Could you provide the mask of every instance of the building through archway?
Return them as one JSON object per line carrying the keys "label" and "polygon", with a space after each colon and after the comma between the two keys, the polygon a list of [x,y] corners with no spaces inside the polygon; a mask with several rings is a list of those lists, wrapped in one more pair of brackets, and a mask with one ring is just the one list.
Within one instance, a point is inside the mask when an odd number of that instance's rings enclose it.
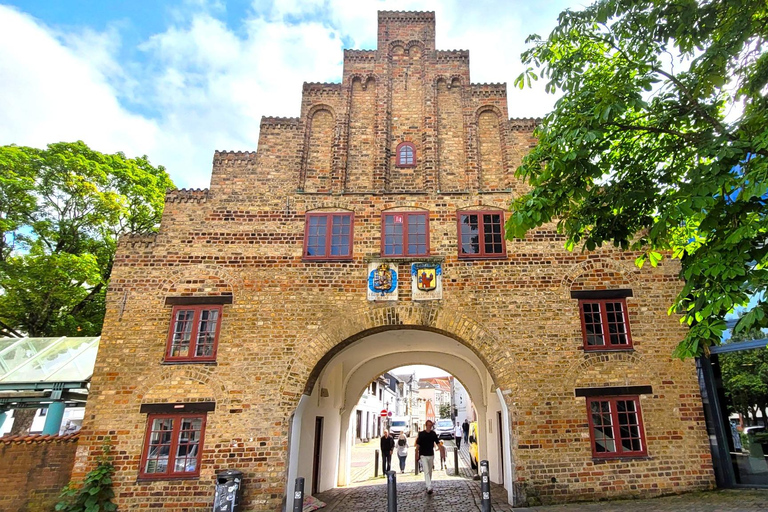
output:
{"label": "building through archway", "polygon": [[[402,327],[365,336],[338,353],[323,368],[310,393],[302,397],[292,420],[287,495],[292,496],[292,483],[297,476],[302,476],[321,492],[337,485],[342,486],[350,483],[350,452],[355,436],[354,409],[362,392],[375,377],[395,367],[407,364],[426,364],[438,367],[459,380],[472,398],[480,431],[479,453],[481,460],[488,460],[492,481],[504,485],[513,503],[514,466],[509,444],[500,441],[510,438],[510,415],[505,399],[484,364],[469,348],[452,338],[434,331]],[[322,423],[321,453],[320,464],[316,464],[318,432],[315,427]]]}

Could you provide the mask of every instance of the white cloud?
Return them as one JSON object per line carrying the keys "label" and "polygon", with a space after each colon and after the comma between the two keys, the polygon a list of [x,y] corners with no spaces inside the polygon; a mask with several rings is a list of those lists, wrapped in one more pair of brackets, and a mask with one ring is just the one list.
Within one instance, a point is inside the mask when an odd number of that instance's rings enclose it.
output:
{"label": "white cloud", "polygon": [[[39,147],[51,142],[80,139],[102,152],[122,150],[129,155],[148,154],[153,164],[165,164],[178,186],[207,187],[214,149],[255,150],[261,115],[296,116],[299,112],[303,81],[337,81],[341,75],[344,40],[354,48],[375,48],[377,33],[377,10],[435,10],[437,21],[437,45],[439,49],[470,49],[472,82],[508,82],[510,115],[516,117],[543,115],[554,101],[539,90],[520,92],[512,89],[512,82],[522,69],[518,59],[529,32],[547,33],[559,12],[566,4],[565,0],[543,0],[537,3],[477,0],[471,4],[458,1],[418,0],[281,0],[270,3],[255,2],[241,26],[231,28],[219,19],[227,7],[220,2],[189,0],[171,16],[172,24],[139,45],[140,60],[125,62],[116,57],[130,52],[121,52],[120,25],[111,25],[104,33],[88,29],[59,32],[18,11],[0,5],[0,133],[0,144],[14,143]],[[127,105],[141,109],[142,114],[130,111]]]}
{"label": "white cloud", "polygon": [[54,38],[52,32],[28,16],[0,5],[0,77],[0,143],[39,146],[64,140],[69,141],[81,139],[96,149],[109,152],[123,150],[127,152],[140,153],[152,148],[152,142],[157,132],[156,123],[129,112],[121,107],[103,70],[111,67],[109,59],[99,52],[91,52],[88,56],[78,55],[82,47],[67,48]]}

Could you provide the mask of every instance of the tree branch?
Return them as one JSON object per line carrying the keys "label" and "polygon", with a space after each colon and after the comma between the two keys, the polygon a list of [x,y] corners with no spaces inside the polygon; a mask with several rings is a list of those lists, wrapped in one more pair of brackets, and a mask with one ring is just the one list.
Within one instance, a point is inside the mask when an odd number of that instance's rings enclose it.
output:
{"label": "tree branch", "polygon": [[9,337],[16,337],[20,338],[25,337],[19,333],[11,327],[6,324],[2,321],[0,319],[0,332],[4,333],[5,334]]}

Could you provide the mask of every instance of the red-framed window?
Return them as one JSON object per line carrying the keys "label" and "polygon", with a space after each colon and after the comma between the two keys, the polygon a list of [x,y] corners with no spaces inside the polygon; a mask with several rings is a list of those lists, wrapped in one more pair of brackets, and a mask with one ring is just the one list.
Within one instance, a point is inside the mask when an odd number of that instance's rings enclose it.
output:
{"label": "red-framed window", "polygon": [[306,214],[304,245],[304,258],[311,260],[348,260],[352,258],[353,229],[354,221],[353,212],[335,213],[310,213]]}
{"label": "red-framed window", "polygon": [[396,167],[416,167],[416,153],[415,146],[410,142],[401,142],[396,149]]}
{"label": "red-framed window", "polygon": [[459,241],[459,257],[468,259],[477,258],[506,258],[506,251],[503,228],[504,220],[504,213],[500,211],[494,212],[472,211],[465,211],[457,213]]}
{"label": "red-framed window", "polygon": [[583,339],[585,350],[623,350],[632,348],[632,342],[627,311],[626,300],[622,298],[613,298],[611,299],[583,299],[579,300]]}
{"label": "red-framed window", "polygon": [[591,397],[587,399],[590,434],[593,456],[599,458],[647,456],[647,450],[639,400],[638,396],[622,396],[618,397]]}
{"label": "red-framed window", "polygon": [[165,361],[215,361],[222,314],[222,305],[178,305],[173,308],[171,324],[168,337],[165,357]]}
{"label": "red-framed window", "polygon": [[382,256],[429,256],[429,215],[427,211],[421,212],[391,212],[382,214],[382,245],[381,252]]}
{"label": "red-framed window", "polygon": [[206,414],[149,414],[147,422],[147,427],[142,455],[139,477],[154,479],[183,478],[199,476],[206,418]]}

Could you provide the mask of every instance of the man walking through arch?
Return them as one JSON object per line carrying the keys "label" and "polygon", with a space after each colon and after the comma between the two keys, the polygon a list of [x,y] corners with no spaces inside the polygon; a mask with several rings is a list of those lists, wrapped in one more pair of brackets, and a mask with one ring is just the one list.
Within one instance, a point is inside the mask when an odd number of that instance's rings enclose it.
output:
{"label": "man walking through arch", "polygon": [[425,422],[425,430],[419,432],[416,442],[415,454],[417,463],[420,459],[422,462],[422,468],[424,475],[427,493],[431,495],[433,492],[431,479],[434,462],[434,454],[435,446],[439,444],[439,439],[437,435],[433,430],[433,423],[430,419]]}

